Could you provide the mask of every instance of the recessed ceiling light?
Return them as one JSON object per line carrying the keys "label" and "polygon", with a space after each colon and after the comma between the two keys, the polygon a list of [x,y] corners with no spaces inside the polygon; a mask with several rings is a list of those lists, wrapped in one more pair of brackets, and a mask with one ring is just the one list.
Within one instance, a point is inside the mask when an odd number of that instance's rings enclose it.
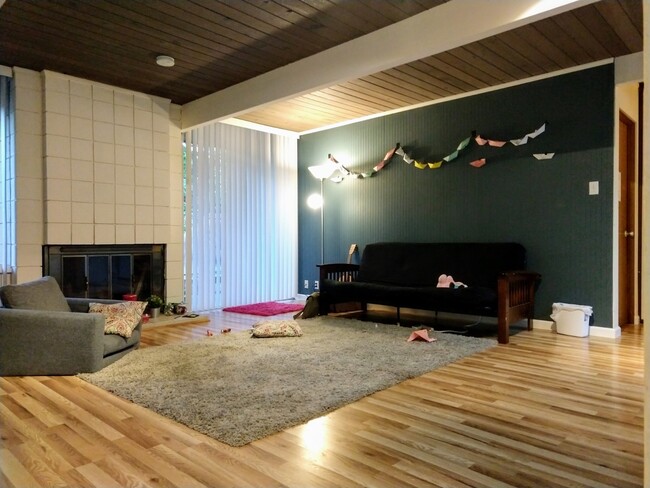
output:
{"label": "recessed ceiling light", "polygon": [[173,57],[165,55],[160,55],[156,57],[156,62],[159,66],[168,67],[172,67],[175,65],[175,61]]}

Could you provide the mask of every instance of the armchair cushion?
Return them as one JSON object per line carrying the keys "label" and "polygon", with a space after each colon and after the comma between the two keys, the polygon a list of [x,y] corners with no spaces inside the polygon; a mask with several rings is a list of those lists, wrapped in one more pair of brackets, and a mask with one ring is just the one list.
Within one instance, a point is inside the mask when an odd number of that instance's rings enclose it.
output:
{"label": "armchair cushion", "polygon": [[7,285],[0,288],[0,299],[5,308],[68,312],[72,311],[71,310],[58,284],[54,278],[49,276],[45,276],[37,280],[25,283],[14,285]]}

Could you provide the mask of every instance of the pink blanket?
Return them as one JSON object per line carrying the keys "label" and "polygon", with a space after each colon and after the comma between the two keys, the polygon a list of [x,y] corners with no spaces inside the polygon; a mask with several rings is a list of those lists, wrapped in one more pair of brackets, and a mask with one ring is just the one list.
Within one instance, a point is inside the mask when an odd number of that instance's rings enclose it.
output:
{"label": "pink blanket", "polygon": [[294,312],[302,310],[305,304],[293,303],[263,302],[261,303],[224,308],[223,311],[230,312],[262,316],[271,316],[290,312]]}

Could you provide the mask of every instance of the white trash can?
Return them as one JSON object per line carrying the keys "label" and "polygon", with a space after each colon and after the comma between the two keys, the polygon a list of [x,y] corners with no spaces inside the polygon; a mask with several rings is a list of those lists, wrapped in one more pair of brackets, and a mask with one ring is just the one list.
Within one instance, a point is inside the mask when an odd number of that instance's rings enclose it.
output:
{"label": "white trash can", "polygon": [[553,303],[553,312],[550,317],[556,324],[556,332],[560,334],[582,337],[587,337],[589,334],[590,319],[593,314],[593,310],[591,306],[561,303]]}

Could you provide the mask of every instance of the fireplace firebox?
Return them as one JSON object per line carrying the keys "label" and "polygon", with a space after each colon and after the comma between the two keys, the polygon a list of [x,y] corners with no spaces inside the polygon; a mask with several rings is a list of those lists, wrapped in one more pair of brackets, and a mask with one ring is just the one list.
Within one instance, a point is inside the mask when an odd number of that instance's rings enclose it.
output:
{"label": "fireplace firebox", "polygon": [[66,297],[121,299],[128,294],[136,295],[138,300],[144,301],[153,294],[165,298],[165,244],[135,244],[133,245],[44,245],[43,250],[43,274],[53,276],[59,283]]}

